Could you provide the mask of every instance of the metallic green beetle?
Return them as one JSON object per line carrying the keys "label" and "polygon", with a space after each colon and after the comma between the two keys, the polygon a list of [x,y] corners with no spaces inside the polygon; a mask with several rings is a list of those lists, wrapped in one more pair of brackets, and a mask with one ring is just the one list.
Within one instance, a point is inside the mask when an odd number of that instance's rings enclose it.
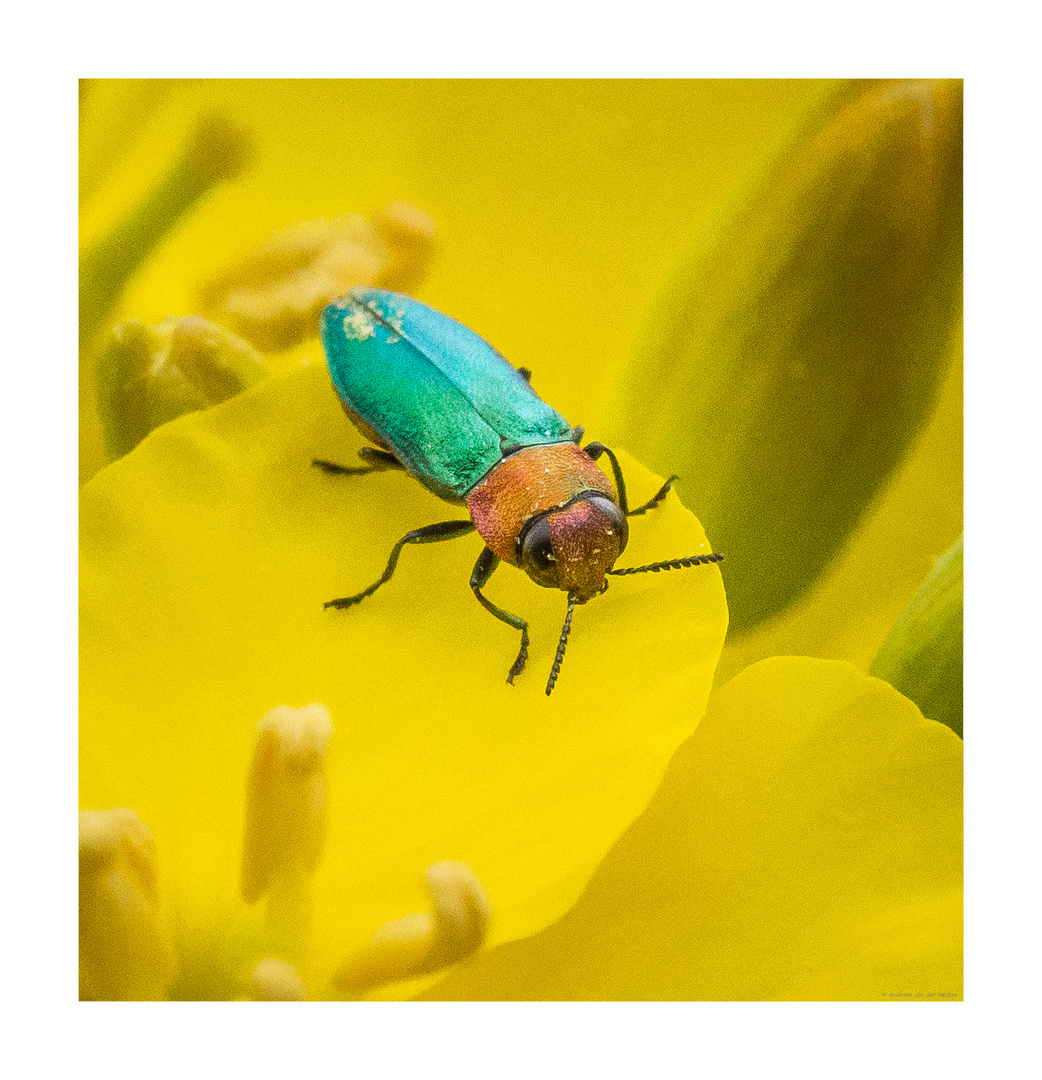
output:
{"label": "metallic green beetle", "polygon": [[[607,590],[607,576],[661,571],[721,561],[721,554],[696,555],[632,568],[613,569],[628,540],[627,518],[646,513],[666,497],[676,476],[671,477],[650,501],[630,511],[621,469],[613,452],[596,441],[580,449],[583,428],[571,426],[532,390],[527,369],[515,369],[481,337],[455,320],[409,297],[374,288],[358,288],[327,306],[321,317],[321,336],[333,385],[349,418],[373,445],[358,452],[369,464],[353,468],[317,460],[313,463],[330,473],[359,474],[390,468],[405,469],[440,499],[467,507],[471,519],[439,522],[408,533],[393,547],[384,575],[361,593],[327,602],[326,607],[345,608],[362,601],[391,578],[404,545],[435,542],[477,531],[487,543],[471,575],[471,586],[479,602],[497,618],[522,632],[521,647],[506,679],[510,684],[523,670],[529,653],[528,623],[491,603],[481,592],[500,560],[523,568],[538,585],[568,592],[567,614],[546,689],[549,696],[560,672],[574,607]],[[594,462],[604,454],[611,461],[615,486]]]}

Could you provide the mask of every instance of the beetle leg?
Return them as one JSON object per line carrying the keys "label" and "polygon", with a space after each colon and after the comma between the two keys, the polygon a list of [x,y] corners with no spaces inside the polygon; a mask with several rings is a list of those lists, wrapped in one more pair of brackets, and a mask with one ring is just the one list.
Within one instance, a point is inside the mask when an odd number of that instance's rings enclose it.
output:
{"label": "beetle leg", "polygon": [[363,447],[358,451],[359,457],[372,463],[361,467],[346,467],[333,462],[313,458],[312,464],[330,474],[347,475],[360,475],[378,471],[394,469],[404,469],[404,467],[394,454],[374,447]]}
{"label": "beetle leg", "polygon": [[475,526],[469,521],[456,520],[437,523],[409,532],[395,544],[382,577],[363,591],[353,596],[335,599],[325,603],[324,608],[346,608],[358,603],[372,594],[392,577],[402,549],[406,544],[431,543],[450,539],[472,532]]}
{"label": "beetle leg", "polygon": [[679,479],[679,475],[673,474],[667,480],[654,497],[638,508],[628,511],[627,516],[635,516],[644,514],[649,510],[655,509],[669,493],[675,480]]}
{"label": "beetle leg", "polygon": [[652,498],[637,508],[630,510],[628,506],[625,483],[619,463],[615,455],[609,448],[598,442],[592,442],[583,449],[594,462],[603,454],[607,454],[611,463],[618,496],[619,505],[626,517],[642,515],[649,510],[656,508],[668,494],[674,481],[680,478],[676,474],[672,475]]}
{"label": "beetle leg", "polygon": [[528,656],[529,639],[527,622],[517,616],[510,614],[489,601],[480,591],[501,561],[486,547],[479,557],[473,570],[470,583],[476,597],[485,609],[497,618],[514,628],[520,630],[522,635],[520,650],[508,674],[507,682],[512,685],[514,678],[523,672]]}

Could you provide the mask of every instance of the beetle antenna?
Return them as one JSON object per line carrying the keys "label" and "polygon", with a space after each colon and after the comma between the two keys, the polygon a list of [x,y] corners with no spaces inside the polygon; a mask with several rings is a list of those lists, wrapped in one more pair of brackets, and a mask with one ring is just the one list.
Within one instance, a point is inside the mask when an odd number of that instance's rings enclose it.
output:
{"label": "beetle antenna", "polygon": [[568,592],[568,606],[566,616],[555,657],[546,688],[546,696],[550,695],[556,682],[563,659],[570,630],[572,616],[576,600],[575,592]]}
{"label": "beetle antenna", "polygon": [[620,576],[630,575],[645,572],[658,572],[662,570],[685,568],[722,561],[724,558],[723,554],[717,553],[693,556],[653,563],[643,566],[608,570],[608,574]]}

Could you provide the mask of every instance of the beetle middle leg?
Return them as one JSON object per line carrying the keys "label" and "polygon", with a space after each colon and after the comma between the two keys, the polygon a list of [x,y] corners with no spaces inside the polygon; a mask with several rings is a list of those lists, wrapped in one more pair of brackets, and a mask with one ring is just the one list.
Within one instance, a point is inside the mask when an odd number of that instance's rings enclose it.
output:
{"label": "beetle middle leg", "polygon": [[358,452],[359,457],[371,464],[359,467],[349,467],[325,460],[313,459],[312,464],[330,474],[347,475],[361,475],[373,472],[396,469],[404,470],[404,466],[393,453],[374,447],[362,447]]}
{"label": "beetle middle leg", "polygon": [[402,548],[407,544],[431,543],[450,539],[467,534],[474,529],[473,522],[456,520],[433,524],[410,532],[398,541],[393,548],[386,568],[380,579],[361,592],[352,596],[332,600],[325,603],[324,608],[346,608],[358,603],[374,593],[383,584],[390,580],[395,570]]}
{"label": "beetle middle leg", "polygon": [[489,578],[498,565],[500,561],[487,546],[479,557],[473,570],[470,583],[476,597],[483,607],[493,615],[510,626],[521,631],[522,636],[520,650],[508,674],[507,682],[512,685],[514,678],[522,673],[527,661],[529,644],[528,625],[526,621],[503,610],[483,596],[480,590],[486,585]]}
{"label": "beetle middle leg", "polygon": [[642,515],[648,511],[657,507],[670,491],[674,480],[680,479],[676,474],[672,475],[652,498],[635,509],[629,510],[625,484],[620,465],[616,456],[609,448],[598,442],[592,442],[582,449],[594,462],[603,454],[607,455],[611,463],[618,496],[619,505],[626,517]]}

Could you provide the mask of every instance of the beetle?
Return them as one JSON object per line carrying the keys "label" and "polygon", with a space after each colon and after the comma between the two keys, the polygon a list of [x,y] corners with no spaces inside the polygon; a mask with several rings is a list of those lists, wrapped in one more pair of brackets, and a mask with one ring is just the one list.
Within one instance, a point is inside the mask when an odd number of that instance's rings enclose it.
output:
{"label": "beetle", "polygon": [[[678,477],[672,475],[651,500],[630,510],[622,471],[614,452],[597,441],[580,448],[585,429],[573,426],[534,393],[527,368],[516,369],[481,337],[461,323],[408,296],[361,286],[328,305],[321,314],[320,333],[333,386],[349,418],[371,444],[358,452],[367,465],[352,468],[316,458],[312,463],[328,473],[356,475],[389,469],[404,469],[441,500],[468,507],[469,520],[448,520],[410,531],[394,545],[382,577],[359,593],[325,602],[325,608],[346,609],[369,597],[392,577],[404,545],[445,541],[477,530],[486,544],[473,569],[470,584],[477,599],[493,616],[521,632],[521,647],[506,679],[510,685],[525,668],[529,647],[528,622],[492,603],[481,591],[501,561],[520,567],[539,585],[567,591],[567,613],[545,692],[551,694],[562,664],[574,607],[608,590],[607,576],[654,572],[720,562],[721,553],[691,556],[622,569],[613,568],[628,543],[628,519],[658,507]],[[604,455],[611,464],[615,486],[595,462]]]}

